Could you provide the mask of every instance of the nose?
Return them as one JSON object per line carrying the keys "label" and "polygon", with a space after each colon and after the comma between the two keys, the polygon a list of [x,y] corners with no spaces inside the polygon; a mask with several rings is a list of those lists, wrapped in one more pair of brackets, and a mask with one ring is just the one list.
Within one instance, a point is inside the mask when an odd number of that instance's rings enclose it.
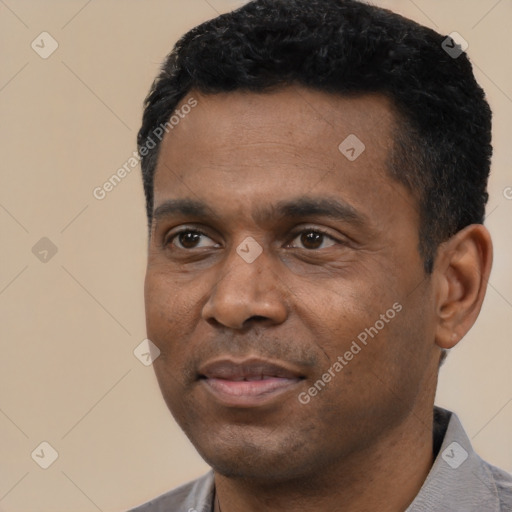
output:
{"label": "nose", "polygon": [[212,288],[208,301],[204,305],[202,312],[202,318],[210,323],[218,324],[232,329],[243,330],[252,322],[256,322],[270,326],[282,323],[287,319],[288,311],[283,291],[284,286],[276,271],[272,266],[268,253],[264,250],[253,262],[247,262],[234,248],[227,258],[221,270],[220,277]]}

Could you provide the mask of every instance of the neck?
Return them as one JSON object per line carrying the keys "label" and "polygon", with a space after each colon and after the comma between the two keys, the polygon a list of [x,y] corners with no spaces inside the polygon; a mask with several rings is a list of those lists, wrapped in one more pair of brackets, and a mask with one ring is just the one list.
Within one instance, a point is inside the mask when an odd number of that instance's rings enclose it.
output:
{"label": "neck", "polygon": [[434,460],[432,432],[433,414],[432,406],[428,412],[420,416],[413,410],[399,426],[371,446],[338,462],[335,467],[326,468],[321,474],[310,475],[307,479],[271,485],[228,478],[215,472],[216,498],[214,512],[258,512],[262,510],[269,512],[284,512],[300,510],[304,512],[324,512],[335,510],[347,512],[361,512],[369,510],[378,510],[382,512],[404,511],[414,499],[426,478]]}

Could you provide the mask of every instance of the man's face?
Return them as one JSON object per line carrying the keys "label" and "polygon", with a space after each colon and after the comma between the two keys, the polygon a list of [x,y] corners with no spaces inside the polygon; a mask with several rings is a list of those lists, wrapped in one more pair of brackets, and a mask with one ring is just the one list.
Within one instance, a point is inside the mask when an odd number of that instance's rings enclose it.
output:
{"label": "man's face", "polygon": [[[276,481],[316,472],[371,447],[405,419],[417,405],[433,398],[438,352],[434,345],[434,305],[431,281],[423,274],[423,262],[418,252],[418,211],[410,192],[387,174],[386,161],[392,146],[393,114],[386,100],[380,96],[341,97],[299,88],[286,88],[273,93],[259,94],[237,92],[204,96],[192,91],[197,104],[163,140],[154,182],[154,219],[149,249],[145,291],[148,337],[162,352],[153,364],[166,404],[204,459],[221,474]],[[181,200],[188,200],[188,208],[175,208]]]}

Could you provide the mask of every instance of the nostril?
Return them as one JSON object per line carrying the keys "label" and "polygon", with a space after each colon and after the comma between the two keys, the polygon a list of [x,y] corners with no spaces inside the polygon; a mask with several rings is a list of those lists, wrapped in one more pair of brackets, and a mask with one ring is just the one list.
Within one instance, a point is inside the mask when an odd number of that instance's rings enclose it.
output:
{"label": "nostril", "polygon": [[258,315],[257,315],[250,317],[247,321],[247,322],[254,321],[263,321],[267,320],[267,317],[262,316]]}

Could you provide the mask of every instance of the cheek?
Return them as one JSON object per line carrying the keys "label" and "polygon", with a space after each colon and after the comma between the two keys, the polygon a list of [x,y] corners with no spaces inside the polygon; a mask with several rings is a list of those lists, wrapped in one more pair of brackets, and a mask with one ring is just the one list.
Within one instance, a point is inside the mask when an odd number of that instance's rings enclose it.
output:
{"label": "cheek", "polygon": [[[400,414],[414,403],[418,394],[431,386],[429,370],[431,354],[428,338],[425,334],[427,326],[421,315],[417,313],[410,303],[401,304],[402,309],[387,323],[382,324],[382,320],[373,319],[356,341],[361,349],[346,368],[350,371],[351,380],[361,398],[367,403],[376,408],[383,407]],[[362,339],[366,342],[361,344],[358,339]]]}
{"label": "cheek", "polygon": [[148,337],[155,343],[164,355],[174,348],[178,348],[182,339],[186,339],[193,328],[194,320],[197,316],[199,302],[192,286],[182,287],[178,286],[170,274],[162,271],[152,271],[148,270],[146,274],[144,294],[145,298],[146,324]]}
{"label": "cheek", "polygon": [[[365,279],[357,278],[346,280],[331,281],[322,287],[309,283],[302,291],[296,290],[295,296],[301,299],[296,301],[297,315],[312,335],[311,340],[319,346],[323,354],[316,378],[321,378],[323,373],[330,371],[336,375],[332,380],[331,389],[338,389],[349,401],[358,395],[368,398],[379,395],[379,388],[384,393],[383,384],[389,382],[391,388],[399,386],[413,359],[416,367],[423,354],[419,347],[425,344],[424,340],[417,339],[422,325],[409,316],[404,293],[397,290],[395,282],[389,278],[389,273],[373,276],[369,273]],[[336,368],[331,368],[338,361]]]}
{"label": "cheek", "polygon": [[173,414],[182,409],[182,391],[185,385],[185,380],[182,369],[187,355],[185,349],[191,328],[190,316],[191,312],[188,302],[176,285],[168,272],[152,270],[147,270],[144,291],[145,296],[146,328],[148,338],[157,346],[160,351],[159,357],[153,361],[153,368],[164,399]]}
{"label": "cheek", "polygon": [[365,336],[371,339],[366,329],[370,329],[374,333],[375,323],[379,322],[377,330],[382,337],[386,336],[388,329],[388,324],[383,324],[379,316],[391,310],[386,319],[391,323],[396,312],[392,309],[398,295],[391,290],[389,286],[382,284],[378,285],[375,280],[368,278],[364,280],[355,277],[351,279],[333,279],[320,282],[303,281],[299,286],[290,286],[293,292],[295,311],[301,323],[312,335],[311,341],[322,345],[325,354],[331,359],[343,354],[359,336],[364,341]]}

